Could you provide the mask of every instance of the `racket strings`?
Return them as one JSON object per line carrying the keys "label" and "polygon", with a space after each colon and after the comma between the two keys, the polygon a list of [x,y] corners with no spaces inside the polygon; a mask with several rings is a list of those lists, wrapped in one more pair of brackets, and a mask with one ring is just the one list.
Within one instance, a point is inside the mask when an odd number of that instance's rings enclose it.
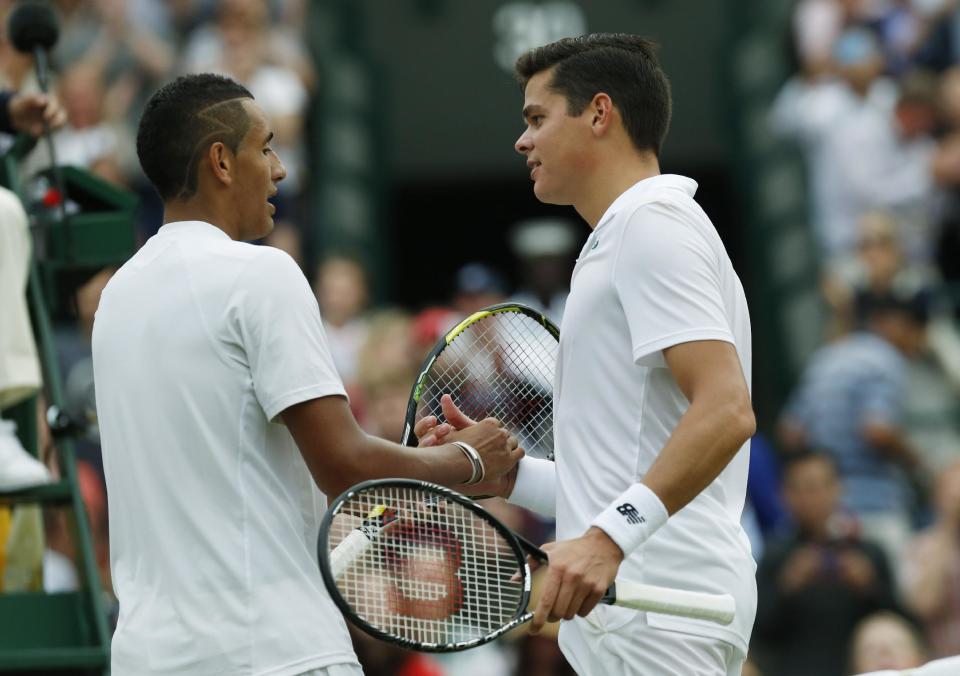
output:
{"label": "racket strings", "polygon": [[359,524],[359,518],[345,515],[366,513],[381,503],[397,510],[398,519],[380,532],[371,545],[346,570],[336,582],[339,593],[361,620],[396,638],[437,645],[466,642],[484,637],[513,619],[522,609],[524,580],[516,554],[502,534],[488,522],[459,503],[436,497],[426,498],[423,492],[408,488],[387,487],[357,494],[344,504],[331,532],[329,541],[330,551]]}
{"label": "racket strings", "polygon": [[418,407],[416,420],[428,415],[442,416],[440,401],[442,394],[449,393],[464,413],[473,418],[495,417],[518,436],[527,453],[535,457],[553,457],[553,401],[552,390],[558,347],[556,339],[538,322],[524,313],[502,312],[482,318],[469,326],[438,356],[425,380]]}

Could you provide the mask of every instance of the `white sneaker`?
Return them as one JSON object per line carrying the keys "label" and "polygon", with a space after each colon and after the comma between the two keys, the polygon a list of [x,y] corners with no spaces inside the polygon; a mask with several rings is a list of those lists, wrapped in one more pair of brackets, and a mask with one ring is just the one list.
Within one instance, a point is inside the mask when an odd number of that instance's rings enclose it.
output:
{"label": "white sneaker", "polygon": [[13,422],[0,419],[0,492],[8,492],[32,487],[50,483],[52,479],[50,473],[46,467],[23,448],[15,433],[15,426]]}

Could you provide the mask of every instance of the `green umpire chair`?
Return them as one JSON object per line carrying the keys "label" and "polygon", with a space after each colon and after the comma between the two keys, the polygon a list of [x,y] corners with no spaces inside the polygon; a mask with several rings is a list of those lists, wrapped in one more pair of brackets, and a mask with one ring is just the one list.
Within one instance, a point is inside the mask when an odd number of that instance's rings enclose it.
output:
{"label": "green umpire chair", "polygon": [[[60,167],[55,175],[51,169],[32,179],[26,191],[19,178],[19,164],[33,144],[21,137],[0,160],[0,182],[18,194],[31,217],[34,247],[28,286],[29,306],[42,367],[46,402],[53,412],[63,408],[62,382],[52,328],[52,317],[65,316],[70,308],[73,289],[102,268],[121,265],[134,251],[136,197],[77,167]],[[96,566],[90,529],[78,484],[73,441],[67,436],[57,440],[61,478],[57,483],[0,495],[0,505],[31,504],[67,508],[69,528],[75,550],[79,583],[77,591],[53,593],[35,592],[0,593],[0,672],[42,674],[104,674],[109,672],[109,635],[103,591]],[[3,411],[3,417],[17,421],[19,438],[28,451],[38,454],[37,401],[35,397]]]}

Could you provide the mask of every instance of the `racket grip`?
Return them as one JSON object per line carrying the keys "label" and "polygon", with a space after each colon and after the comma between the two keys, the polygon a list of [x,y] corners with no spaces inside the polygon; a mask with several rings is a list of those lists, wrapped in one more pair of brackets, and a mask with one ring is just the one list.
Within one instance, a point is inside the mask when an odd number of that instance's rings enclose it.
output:
{"label": "racket grip", "polygon": [[335,580],[340,578],[343,574],[371,545],[371,539],[361,530],[357,529],[348,534],[330,554],[330,570]]}
{"label": "racket grip", "polygon": [[710,594],[628,582],[619,582],[611,585],[606,594],[600,602],[644,611],[712,621],[722,625],[730,625],[735,614],[735,602],[731,595],[725,594]]}

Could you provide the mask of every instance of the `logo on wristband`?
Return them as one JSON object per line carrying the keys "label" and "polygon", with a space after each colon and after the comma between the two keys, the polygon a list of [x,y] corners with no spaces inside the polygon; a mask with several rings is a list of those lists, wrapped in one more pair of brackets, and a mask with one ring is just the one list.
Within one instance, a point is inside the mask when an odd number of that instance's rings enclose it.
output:
{"label": "logo on wristband", "polygon": [[646,522],[646,519],[638,513],[637,509],[631,503],[625,503],[616,507],[617,511],[627,519],[628,523],[633,524],[641,524]]}

